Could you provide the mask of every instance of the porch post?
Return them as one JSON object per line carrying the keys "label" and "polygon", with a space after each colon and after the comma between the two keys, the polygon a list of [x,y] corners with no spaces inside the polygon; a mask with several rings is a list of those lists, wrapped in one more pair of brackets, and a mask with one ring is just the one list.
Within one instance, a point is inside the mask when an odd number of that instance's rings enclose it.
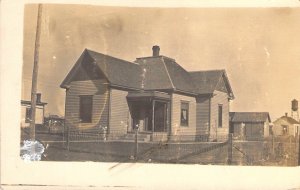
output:
{"label": "porch post", "polygon": [[155,119],[154,121],[155,111],[155,100],[153,100],[152,103],[152,133],[154,133],[154,123]]}
{"label": "porch post", "polygon": [[167,104],[168,103],[164,104],[164,121],[165,119],[164,126],[164,132],[167,132],[167,128],[168,124],[167,126],[168,122],[168,115]]}
{"label": "porch post", "polygon": [[168,136],[171,135],[171,124],[170,126],[171,122],[170,108],[170,104],[168,101],[167,106],[167,124],[166,128],[167,130]]}

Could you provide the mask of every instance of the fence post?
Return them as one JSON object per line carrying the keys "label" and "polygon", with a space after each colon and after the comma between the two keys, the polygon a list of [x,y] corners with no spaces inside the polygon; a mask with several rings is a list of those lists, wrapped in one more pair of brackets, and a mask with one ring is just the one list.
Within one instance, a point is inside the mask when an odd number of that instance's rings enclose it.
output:
{"label": "fence post", "polygon": [[275,141],[274,137],[274,133],[272,136],[272,156],[275,157],[275,142],[273,141]]}
{"label": "fence post", "polygon": [[63,147],[64,149],[66,145],[65,142],[65,138],[66,140],[65,135],[65,124],[63,127]]}
{"label": "fence post", "polygon": [[232,164],[233,150],[233,134],[231,133],[229,133],[228,140],[228,157],[227,164],[230,165]]}

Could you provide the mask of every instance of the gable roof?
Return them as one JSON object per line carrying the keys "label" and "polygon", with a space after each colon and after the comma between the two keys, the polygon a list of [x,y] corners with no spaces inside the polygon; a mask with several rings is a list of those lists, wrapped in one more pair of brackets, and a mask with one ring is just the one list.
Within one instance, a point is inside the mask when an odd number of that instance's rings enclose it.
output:
{"label": "gable roof", "polygon": [[195,84],[194,83],[193,79],[188,72],[184,69],[177,63],[176,63],[174,59],[163,57],[163,60],[165,64],[171,80],[173,84],[176,91],[187,92],[198,94],[198,92]]}
{"label": "gable roof", "polygon": [[141,88],[141,80],[142,70],[140,66],[132,62],[127,61],[110,56],[99,53],[90,50],[86,50],[89,54],[94,60],[103,73],[111,84],[112,85],[114,85],[138,89]]}
{"label": "gable roof", "polygon": [[284,120],[290,124],[300,124],[300,122],[299,122],[293,118],[288,116],[283,116],[279,118],[272,123],[276,123],[281,120]]}
{"label": "gable roof", "polygon": [[271,120],[268,112],[230,112],[230,121],[233,122],[265,122],[267,119],[270,123],[271,121]]}
{"label": "gable roof", "polygon": [[212,94],[218,87],[218,83],[220,87],[226,85],[226,91],[231,99],[233,99],[233,94],[225,70],[202,71],[196,72],[188,72],[183,68],[173,59],[163,56],[157,56],[137,58],[135,62],[130,62],[107,55],[90,50],[85,49],[77,61],[60,86],[63,88],[67,88],[80,68],[85,64],[94,65],[109,83],[111,86],[120,87],[136,90],[142,89],[147,90],[170,90],[187,94],[193,95],[193,96],[205,94]]}
{"label": "gable roof", "polygon": [[68,85],[71,81],[74,74],[81,64],[85,64],[87,62],[93,62],[100,70],[112,86],[119,86],[136,89],[140,88],[141,79],[140,74],[141,76],[142,71],[141,67],[134,63],[123,60],[110,56],[86,49],[84,51],[74,66],[63,81],[60,86],[63,88],[67,88]]}
{"label": "gable roof", "polygon": [[135,62],[139,64],[143,71],[144,75],[144,77],[142,74],[142,81],[144,88],[144,89],[153,90],[174,89],[174,87],[165,66],[164,62],[158,57],[150,57],[148,58],[137,58]]}
{"label": "gable roof", "polygon": [[157,56],[155,57],[147,57],[137,58],[136,62],[144,69],[146,69],[145,76],[144,84],[146,90],[157,89],[171,89],[175,91],[197,95],[197,90],[189,73],[178,64],[174,61],[176,60],[163,56]]}
{"label": "gable roof", "polygon": [[197,88],[199,94],[212,94],[218,87],[218,83],[219,85],[222,79],[223,79],[225,84],[226,90],[228,94],[231,99],[234,99],[234,95],[227,76],[225,70],[209,70],[207,71],[193,71],[189,72],[191,77],[192,77]]}

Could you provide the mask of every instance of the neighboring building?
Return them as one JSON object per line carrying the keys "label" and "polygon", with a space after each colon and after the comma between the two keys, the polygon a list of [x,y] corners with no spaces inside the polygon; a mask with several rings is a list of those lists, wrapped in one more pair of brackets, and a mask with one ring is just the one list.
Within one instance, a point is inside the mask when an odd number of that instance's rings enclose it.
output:
{"label": "neighboring building", "polygon": [[[21,127],[23,128],[28,127],[30,126],[31,110],[31,101],[21,100]],[[39,126],[43,125],[44,121],[45,104],[46,105],[48,104],[46,103],[41,101],[41,94],[39,93],[37,93],[36,104],[36,111],[35,122],[37,126]]]}
{"label": "neighboring building", "polygon": [[64,129],[64,118],[57,115],[50,115],[47,117],[45,117],[44,126],[44,130],[50,133],[63,133]]}
{"label": "neighboring building", "polygon": [[172,59],[165,56],[159,55],[159,46],[153,46],[153,56],[147,57],[137,58],[135,62],[130,62],[92,51],[86,49],[63,81],[61,87],[66,89],[65,116],[65,122],[66,126],[73,130],[84,132],[85,131],[94,131],[100,128],[107,127],[108,139],[121,139],[132,135],[136,126],[139,126],[139,130],[140,136],[144,136],[146,141],[162,141],[166,140],[183,141],[193,141],[202,139],[205,137],[210,140],[215,140],[228,135],[229,131],[229,102],[234,96],[225,71],[221,70],[194,72],[188,72]]}
{"label": "neighboring building", "polygon": [[231,133],[233,133],[234,138],[242,140],[259,140],[269,136],[270,134],[270,127],[269,125],[271,121],[270,117],[268,112],[230,112],[230,123]]}
{"label": "neighboring building", "polygon": [[273,122],[273,131],[275,136],[289,136],[287,135],[295,136],[299,135],[300,125],[300,123],[291,117],[289,117],[286,113],[285,116],[283,116]]}

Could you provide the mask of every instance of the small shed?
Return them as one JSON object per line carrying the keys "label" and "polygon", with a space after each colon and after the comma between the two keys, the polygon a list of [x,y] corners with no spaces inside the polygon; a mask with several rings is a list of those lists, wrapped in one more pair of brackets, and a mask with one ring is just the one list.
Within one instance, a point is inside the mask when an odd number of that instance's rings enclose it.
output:
{"label": "small shed", "polygon": [[268,112],[230,112],[230,123],[231,133],[233,133],[234,138],[242,140],[260,140],[270,135],[270,128],[269,124],[271,121],[270,117]]}
{"label": "small shed", "polygon": [[273,122],[274,126],[273,127],[273,131],[275,136],[286,136],[291,135],[289,136],[294,136],[294,137],[299,135],[300,125],[299,121],[295,120],[294,118],[290,117],[286,114],[284,114],[286,115],[279,118]]}

